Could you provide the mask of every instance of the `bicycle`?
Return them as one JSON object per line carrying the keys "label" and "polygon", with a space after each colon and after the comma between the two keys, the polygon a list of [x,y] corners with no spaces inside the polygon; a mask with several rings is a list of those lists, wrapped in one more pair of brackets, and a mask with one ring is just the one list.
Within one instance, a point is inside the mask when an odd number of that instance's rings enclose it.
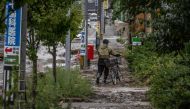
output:
{"label": "bicycle", "polygon": [[119,65],[121,63],[119,61],[120,57],[117,57],[115,58],[110,59],[109,71],[109,75],[111,78],[112,83],[115,85],[116,85],[119,80],[120,83],[122,76]]}

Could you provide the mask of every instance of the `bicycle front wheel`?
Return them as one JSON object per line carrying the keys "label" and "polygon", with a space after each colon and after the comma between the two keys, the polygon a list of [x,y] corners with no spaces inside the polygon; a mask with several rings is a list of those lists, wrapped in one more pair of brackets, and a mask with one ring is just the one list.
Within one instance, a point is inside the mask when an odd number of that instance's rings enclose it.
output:
{"label": "bicycle front wheel", "polygon": [[117,81],[117,79],[116,74],[114,69],[111,69],[110,72],[111,79],[113,84],[116,85]]}

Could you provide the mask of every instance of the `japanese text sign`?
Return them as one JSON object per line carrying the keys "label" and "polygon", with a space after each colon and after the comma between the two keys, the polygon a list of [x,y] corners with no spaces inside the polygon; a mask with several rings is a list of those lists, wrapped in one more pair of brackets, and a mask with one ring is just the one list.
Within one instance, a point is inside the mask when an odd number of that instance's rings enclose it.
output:
{"label": "japanese text sign", "polygon": [[6,21],[5,19],[6,27],[5,35],[4,48],[4,63],[7,65],[12,65],[19,64],[20,54],[20,48],[21,30],[22,13],[21,11],[23,10],[20,8],[16,10],[14,10],[12,9],[13,5],[12,3],[7,3],[6,6]]}

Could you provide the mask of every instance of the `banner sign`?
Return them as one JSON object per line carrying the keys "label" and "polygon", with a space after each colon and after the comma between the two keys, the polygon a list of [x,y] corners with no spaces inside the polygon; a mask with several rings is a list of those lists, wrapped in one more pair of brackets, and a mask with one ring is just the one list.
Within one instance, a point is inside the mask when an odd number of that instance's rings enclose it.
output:
{"label": "banner sign", "polygon": [[13,6],[12,7],[12,3],[7,3],[6,6],[6,14],[7,18],[5,22],[6,24],[5,38],[4,45],[4,62],[5,66],[10,66],[17,65],[21,62],[19,62],[20,58],[20,47],[21,33],[21,29],[22,15],[22,11],[21,13],[22,9],[21,8],[16,10],[16,11],[11,12],[11,15],[9,11],[11,10]]}
{"label": "banner sign", "polygon": [[[82,33],[81,38],[81,43],[80,54],[81,56],[85,56],[86,54],[86,45],[87,41],[86,43],[87,37],[86,33],[87,35],[87,28],[85,27],[85,31],[82,32],[81,35]],[[87,25],[87,21],[85,21],[85,26],[88,26]]]}
{"label": "banner sign", "polygon": [[85,34],[82,34],[81,39],[81,43],[80,54],[81,56],[85,56],[86,54],[86,45],[85,41],[86,43],[85,38]]}

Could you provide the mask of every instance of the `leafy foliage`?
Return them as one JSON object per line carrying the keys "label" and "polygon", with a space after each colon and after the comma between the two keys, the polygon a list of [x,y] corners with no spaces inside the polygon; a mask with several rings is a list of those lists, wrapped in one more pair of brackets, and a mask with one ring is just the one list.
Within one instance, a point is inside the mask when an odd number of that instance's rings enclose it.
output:
{"label": "leafy foliage", "polygon": [[183,48],[184,50],[184,44],[189,41],[189,34],[190,36],[189,28],[190,22],[189,24],[189,19],[188,17],[190,16],[188,8],[190,8],[190,2],[185,0],[183,1],[179,0],[175,0],[174,2],[167,3],[163,3],[161,8],[160,9],[160,14],[155,15],[154,18],[153,28],[155,29],[154,33],[156,38],[155,40],[157,44],[157,50],[162,53],[170,53],[174,51],[178,52],[179,53]]}
{"label": "leafy foliage", "polygon": [[134,19],[137,14],[146,12],[147,13],[151,13],[153,21],[153,30],[154,30],[153,34],[155,38],[156,46],[156,50],[160,53],[170,53],[174,51],[179,54],[181,50],[184,49],[184,43],[189,41],[190,40],[189,36],[190,34],[189,30],[190,24],[189,22],[190,12],[188,9],[190,8],[190,1],[186,0],[114,0],[113,4],[119,3],[119,8],[118,10],[118,5],[115,5],[114,10],[114,14],[115,18],[118,18],[120,13],[122,12],[126,13],[127,20]]}
{"label": "leafy foliage", "polygon": [[37,4],[37,6],[35,5],[31,6],[31,14],[33,17],[34,15],[33,20],[35,23],[36,31],[40,39],[43,40],[46,45],[50,45],[50,46],[54,45],[54,44],[59,42],[61,36],[62,37],[67,34],[66,33],[68,29],[68,22],[66,14],[68,9],[68,7],[63,5],[66,3],[64,2],[60,3],[61,6],[64,6],[62,7],[58,7],[59,5],[57,7],[57,1],[49,0],[48,2],[42,3],[40,5],[40,1],[33,3],[36,4]]}
{"label": "leafy foliage", "polygon": [[[158,109],[181,109],[181,108],[185,102],[186,104],[190,99],[190,90],[189,92],[190,84],[190,75],[189,68],[185,66],[175,65],[171,67],[166,69],[162,69],[162,71],[161,72],[156,74],[152,81],[151,88],[149,92],[150,98],[154,107],[155,107]],[[188,108],[184,108],[182,109],[186,109]]]}
{"label": "leafy foliage", "polygon": [[150,79],[153,74],[154,76],[155,71],[161,67],[161,65],[157,66],[157,65],[161,60],[163,58],[158,58],[158,55],[154,52],[152,52],[154,49],[155,44],[150,41],[146,40],[145,42],[147,42],[142,46],[135,46],[131,48],[133,49],[127,49],[126,54],[126,59],[127,59],[129,63],[129,67],[132,71],[135,76],[138,79],[146,83],[147,84],[149,84],[149,79]]}
{"label": "leafy foliage", "polygon": [[[6,28],[5,29],[6,25],[5,27],[5,22],[4,22],[7,16],[5,15],[5,11],[6,7],[5,9],[6,3],[7,2],[12,2],[12,0],[0,0],[0,33],[4,33],[4,32]],[[21,7],[22,6],[26,3],[31,3],[34,1],[32,0],[14,0],[14,6],[12,10],[11,9],[9,13],[11,13],[15,10]]]}

